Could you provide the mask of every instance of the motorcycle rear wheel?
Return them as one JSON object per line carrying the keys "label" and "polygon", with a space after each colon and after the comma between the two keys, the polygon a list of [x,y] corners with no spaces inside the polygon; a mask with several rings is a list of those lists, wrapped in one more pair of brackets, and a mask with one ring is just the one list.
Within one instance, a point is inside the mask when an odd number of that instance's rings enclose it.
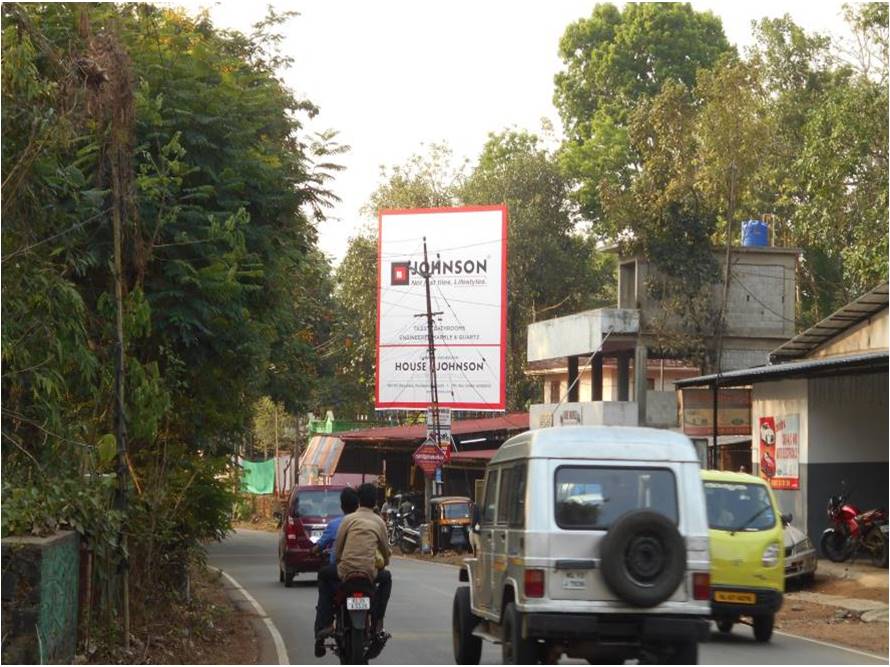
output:
{"label": "motorcycle rear wheel", "polygon": [[878,525],[874,525],[865,534],[862,541],[863,547],[869,554],[872,564],[877,567],[887,567],[888,561],[888,543],[883,533]]}
{"label": "motorcycle rear wheel", "polygon": [[820,542],[820,547],[822,552],[827,558],[833,562],[844,562],[850,557],[850,545],[849,541],[845,535],[833,529],[824,532]]}
{"label": "motorcycle rear wheel", "polygon": [[348,640],[348,664],[357,665],[366,664],[364,657],[364,629],[350,628]]}

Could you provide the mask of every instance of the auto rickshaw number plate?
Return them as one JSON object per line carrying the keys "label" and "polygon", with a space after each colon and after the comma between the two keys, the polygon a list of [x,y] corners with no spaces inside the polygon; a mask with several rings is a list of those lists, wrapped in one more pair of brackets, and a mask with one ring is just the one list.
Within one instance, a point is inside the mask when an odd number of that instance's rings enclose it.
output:
{"label": "auto rickshaw number plate", "polygon": [[743,604],[756,604],[756,595],[753,593],[740,592],[724,591],[715,591],[714,596],[714,600],[717,602],[721,602]]}
{"label": "auto rickshaw number plate", "polygon": [[563,589],[583,589],[587,587],[586,572],[579,570],[568,570],[564,572],[563,583]]}
{"label": "auto rickshaw number plate", "polygon": [[371,599],[368,597],[349,597],[347,600],[347,610],[351,611],[358,610],[370,610],[371,604]]}

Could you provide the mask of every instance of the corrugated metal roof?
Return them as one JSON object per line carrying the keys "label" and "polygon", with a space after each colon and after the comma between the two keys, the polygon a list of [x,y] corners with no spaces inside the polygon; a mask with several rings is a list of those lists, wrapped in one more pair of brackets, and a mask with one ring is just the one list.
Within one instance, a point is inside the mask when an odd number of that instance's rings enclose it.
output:
{"label": "corrugated metal roof", "polygon": [[[729,371],[719,374],[719,386],[724,387],[742,386],[775,379],[797,377],[810,377],[822,375],[834,375],[857,372],[888,371],[888,351],[857,354],[839,357],[780,363],[765,366]],[[678,380],[674,384],[677,388],[709,386],[718,380],[717,373],[693,378]]]}
{"label": "corrugated metal roof", "polygon": [[810,328],[799,334],[771,352],[770,358],[774,361],[798,359],[806,355],[849,328],[867,319],[888,306],[888,283],[885,282],[848,304]]}

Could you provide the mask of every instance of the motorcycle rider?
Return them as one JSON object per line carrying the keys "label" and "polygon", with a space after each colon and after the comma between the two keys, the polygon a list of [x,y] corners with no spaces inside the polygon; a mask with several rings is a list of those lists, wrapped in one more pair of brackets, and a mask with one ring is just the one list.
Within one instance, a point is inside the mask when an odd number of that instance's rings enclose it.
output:
{"label": "motorcycle rider", "polygon": [[[372,599],[371,615],[375,620],[375,635],[383,635],[383,621],[391,590],[392,582],[390,572],[384,568],[389,563],[390,553],[384,521],[374,512],[376,497],[376,487],[368,482],[358,488],[359,506],[357,510],[344,516],[337,531],[332,554],[334,562],[321,568],[318,575],[318,600],[315,626],[316,632],[315,653],[318,658],[324,655],[324,639],[333,633],[333,600],[340,582],[352,575],[359,574],[374,582],[376,591]],[[382,556],[382,569],[377,570],[377,552]]]}

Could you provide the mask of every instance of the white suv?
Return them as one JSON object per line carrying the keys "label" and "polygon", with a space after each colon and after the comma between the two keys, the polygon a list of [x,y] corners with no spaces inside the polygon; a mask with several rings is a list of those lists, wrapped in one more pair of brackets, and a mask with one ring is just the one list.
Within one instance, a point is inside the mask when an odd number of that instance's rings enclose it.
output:
{"label": "white suv", "polygon": [[480,547],[476,558],[466,560],[459,579],[470,584],[456,589],[453,610],[453,642],[457,664],[479,664],[482,639],[502,644],[504,664],[521,664],[556,661],[562,654],[595,662],[630,659],[686,664],[697,663],[699,641],[707,638],[709,630],[709,552],[706,508],[696,452],[685,435],[648,428],[574,426],[534,430],[509,439],[499,450],[487,468],[478,532]]}

